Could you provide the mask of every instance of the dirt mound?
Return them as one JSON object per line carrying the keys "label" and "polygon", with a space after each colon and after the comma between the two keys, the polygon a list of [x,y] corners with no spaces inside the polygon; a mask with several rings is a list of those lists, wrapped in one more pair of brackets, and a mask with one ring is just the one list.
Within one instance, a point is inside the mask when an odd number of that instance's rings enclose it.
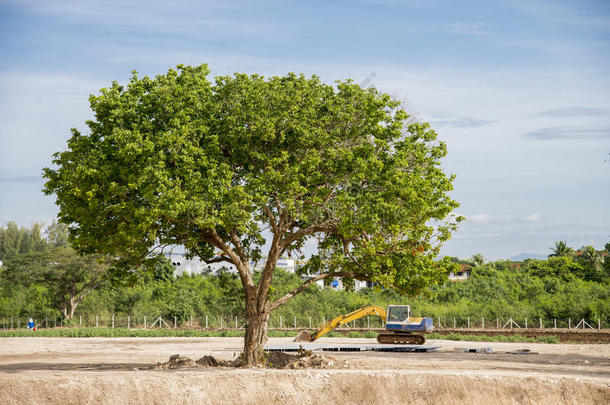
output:
{"label": "dirt mound", "polygon": [[199,365],[205,367],[218,367],[220,364],[218,360],[217,360],[213,357],[208,355],[201,358],[195,362]]}
{"label": "dirt mound", "polygon": [[181,356],[178,354],[170,356],[169,361],[162,363],[158,363],[153,369],[172,369],[193,368],[197,368],[198,364],[194,361],[187,357]]}
{"label": "dirt mound", "polygon": [[[305,351],[297,355],[293,355],[282,352],[271,352],[266,355],[267,367],[279,369],[300,369],[315,368],[319,369],[328,368],[344,368],[348,366],[347,361],[340,361],[328,356],[314,354],[309,351]],[[241,367],[245,364],[242,359],[238,359],[231,361],[220,360],[208,355],[203,357],[196,361],[179,354],[176,354],[171,356],[167,362],[158,364],[152,368],[157,370],[172,369],[198,368],[217,367]]]}
{"label": "dirt mound", "polygon": [[175,369],[194,368],[217,367],[239,367],[243,365],[243,363],[240,359],[233,361],[218,360],[211,356],[207,355],[195,361],[187,357],[177,354],[170,356],[169,361],[162,363],[158,363],[152,369]]}
{"label": "dirt mound", "polygon": [[347,361],[339,361],[329,356],[314,354],[308,350],[298,355],[293,355],[282,352],[270,352],[267,356],[267,365],[272,368],[289,369],[301,369],[316,368],[320,369],[327,368],[344,368],[348,366]]}
{"label": "dirt mound", "polygon": [[306,330],[302,330],[294,339],[293,341],[296,342],[311,342],[312,340],[312,338],[310,332]]}

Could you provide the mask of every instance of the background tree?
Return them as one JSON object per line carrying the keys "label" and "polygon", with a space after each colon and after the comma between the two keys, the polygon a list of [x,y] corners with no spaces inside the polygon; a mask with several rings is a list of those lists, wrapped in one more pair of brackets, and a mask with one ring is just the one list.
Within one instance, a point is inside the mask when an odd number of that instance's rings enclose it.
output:
{"label": "background tree", "polygon": [[[239,74],[208,80],[207,65],[196,67],[180,66],[154,78],[133,76],[127,87],[115,83],[89,99],[95,118],[87,122],[89,135],[74,129],[66,151],[55,154],[56,169],[45,169],[47,195],[55,192],[60,210],[59,219],[70,227],[70,241],[80,252],[118,255],[125,269],[137,267],[153,249],[167,245],[184,245],[190,253],[207,262],[224,262],[236,268],[244,293],[247,325],[244,352],[248,364],[261,363],[270,312],[318,280],[343,276],[345,284],[356,278],[370,280],[412,295],[432,284],[444,282],[450,262],[435,260],[442,242],[447,240],[461,218],[449,215],[458,204],[447,196],[453,181],[441,171],[440,161],[447,151],[428,124],[407,123],[408,116],[389,96],[372,89],[363,89],[350,81],[328,85],[315,78],[293,75],[268,78]],[[269,294],[276,263],[283,253],[309,259],[301,271],[306,281],[272,302]],[[320,251],[307,257],[303,249],[306,241],[316,237]],[[265,263],[260,275],[253,274],[251,261]]]}
{"label": "background tree", "polygon": [[42,225],[36,222],[29,227],[20,227],[14,222],[10,222],[5,226],[0,226],[0,260],[4,261],[18,254],[44,250],[47,246],[46,240],[42,236]]}
{"label": "background tree", "polygon": [[604,256],[603,251],[597,251],[594,246],[588,245],[589,246],[584,246],[578,251],[579,253],[578,257],[580,262],[582,263],[585,269],[586,279],[591,280],[600,281],[604,278],[605,274],[604,267]]}
{"label": "background tree", "polygon": [[109,266],[104,258],[99,255],[92,255],[82,256],[69,247],[60,247],[38,252],[32,252],[16,256],[8,260],[3,267],[2,277],[16,284],[28,286],[36,284],[42,284],[48,289],[52,300],[63,315],[65,319],[72,319],[75,310],[82,300],[109,278]]}
{"label": "background tree", "polygon": [[68,229],[67,225],[59,222],[53,221],[53,223],[47,227],[45,233],[48,246],[53,247],[63,247],[68,246]]}
{"label": "background tree", "polygon": [[573,254],[573,250],[572,248],[568,246],[566,241],[557,241],[559,242],[555,242],[555,247],[551,248],[552,252],[549,256],[550,257],[564,257]]}
{"label": "background tree", "polygon": [[474,254],[471,258],[471,260],[475,267],[480,267],[484,265],[485,263],[485,259],[483,255],[479,253],[478,254]]}

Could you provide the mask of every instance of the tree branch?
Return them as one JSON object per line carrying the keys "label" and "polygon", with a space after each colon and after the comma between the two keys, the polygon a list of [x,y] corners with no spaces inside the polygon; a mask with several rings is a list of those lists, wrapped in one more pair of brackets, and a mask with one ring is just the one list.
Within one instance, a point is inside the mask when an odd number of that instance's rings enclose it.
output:
{"label": "tree branch", "polygon": [[273,214],[269,208],[269,207],[265,205],[263,208],[263,210],[269,219],[272,228],[272,232],[275,233],[277,232],[277,222]]}
{"label": "tree branch", "polygon": [[222,262],[227,262],[233,264],[230,259],[229,257],[220,255],[222,256],[207,260],[205,258],[204,261],[206,264],[210,264]]}
{"label": "tree branch", "polygon": [[318,232],[326,231],[327,232],[334,230],[333,221],[329,219],[321,223],[312,225],[304,229],[300,229],[300,230],[294,233],[288,235],[282,240],[280,245],[282,252],[294,242],[303,237]]}
{"label": "tree branch", "polygon": [[303,291],[312,284],[320,280],[332,277],[349,277],[356,278],[355,274],[351,273],[343,272],[336,272],[332,273],[328,273],[315,276],[310,278],[300,285],[300,286],[289,292],[268,306],[267,311],[272,311],[276,308],[283,304],[291,298]]}
{"label": "tree branch", "polygon": [[244,267],[248,262],[244,263],[231,247],[227,245],[217,232],[213,229],[208,229],[205,233],[209,235],[211,244],[212,244],[221,250],[227,255],[230,260],[230,263],[234,264],[240,276],[243,286],[250,286],[254,284],[252,278],[251,272],[249,271],[249,267]]}
{"label": "tree branch", "polygon": [[272,277],[277,261],[281,254],[280,248],[281,236],[280,231],[278,226],[277,232],[274,232],[272,241],[261,277],[258,284],[256,293],[257,297],[257,305],[259,312],[263,312],[267,301],[268,292]]}
{"label": "tree branch", "polygon": [[231,242],[235,247],[242,263],[248,263],[249,261],[246,255],[240,240],[234,230],[233,229],[230,233],[230,240]]}
{"label": "tree branch", "polygon": [[88,288],[85,289],[79,293],[74,295],[75,301],[75,307],[89,294],[96,289],[104,282],[108,280],[108,277],[102,277],[102,278],[92,284],[90,284]]}

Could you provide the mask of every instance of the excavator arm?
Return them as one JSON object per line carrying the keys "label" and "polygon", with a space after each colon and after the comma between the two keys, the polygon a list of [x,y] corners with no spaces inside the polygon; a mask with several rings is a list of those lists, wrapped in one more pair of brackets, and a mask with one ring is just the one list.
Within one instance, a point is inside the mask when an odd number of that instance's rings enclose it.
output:
{"label": "excavator arm", "polygon": [[336,317],[328,322],[319,329],[310,335],[308,331],[302,331],[294,341],[314,341],[339,326],[360,318],[371,315],[378,315],[385,323],[387,316],[386,310],[378,306],[372,305],[370,306],[364,307],[347,314]]}

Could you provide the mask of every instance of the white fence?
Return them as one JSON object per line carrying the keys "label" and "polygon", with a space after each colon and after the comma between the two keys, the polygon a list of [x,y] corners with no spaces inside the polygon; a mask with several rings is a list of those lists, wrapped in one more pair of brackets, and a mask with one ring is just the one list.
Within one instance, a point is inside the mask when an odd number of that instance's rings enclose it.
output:
{"label": "white fence", "polygon": [[[205,316],[199,317],[191,316],[181,320],[176,317],[148,316],[117,316],[113,315],[105,316],[77,316],[69,321],[59,318],[50,318],[34,319],[35,327],[40,328],[79,327],[94,327],[140,329],[164,328],[199,329],[242,329],[246,326],[244,318],[239,316]],[[511,317],[507,318],[445,317],[432,317],[435,329],[469,329],[473,330],[488,329],[601,329],[608,327],[600,318],[594,319],[559,319],[555,318],[551,319],[538,318],[534,319]],[[314,317],[305,315],[298,317],[271,316],[268,329],[317,329],[326,323],[331,317]],[[378,316],[367,316],[344,325],[340,328],[347,329],[377,329],[386,327],[383,322]],[[7,330],[23,329],[28,327],[28,318],[20,317],[0,318],[0,329]]]}

